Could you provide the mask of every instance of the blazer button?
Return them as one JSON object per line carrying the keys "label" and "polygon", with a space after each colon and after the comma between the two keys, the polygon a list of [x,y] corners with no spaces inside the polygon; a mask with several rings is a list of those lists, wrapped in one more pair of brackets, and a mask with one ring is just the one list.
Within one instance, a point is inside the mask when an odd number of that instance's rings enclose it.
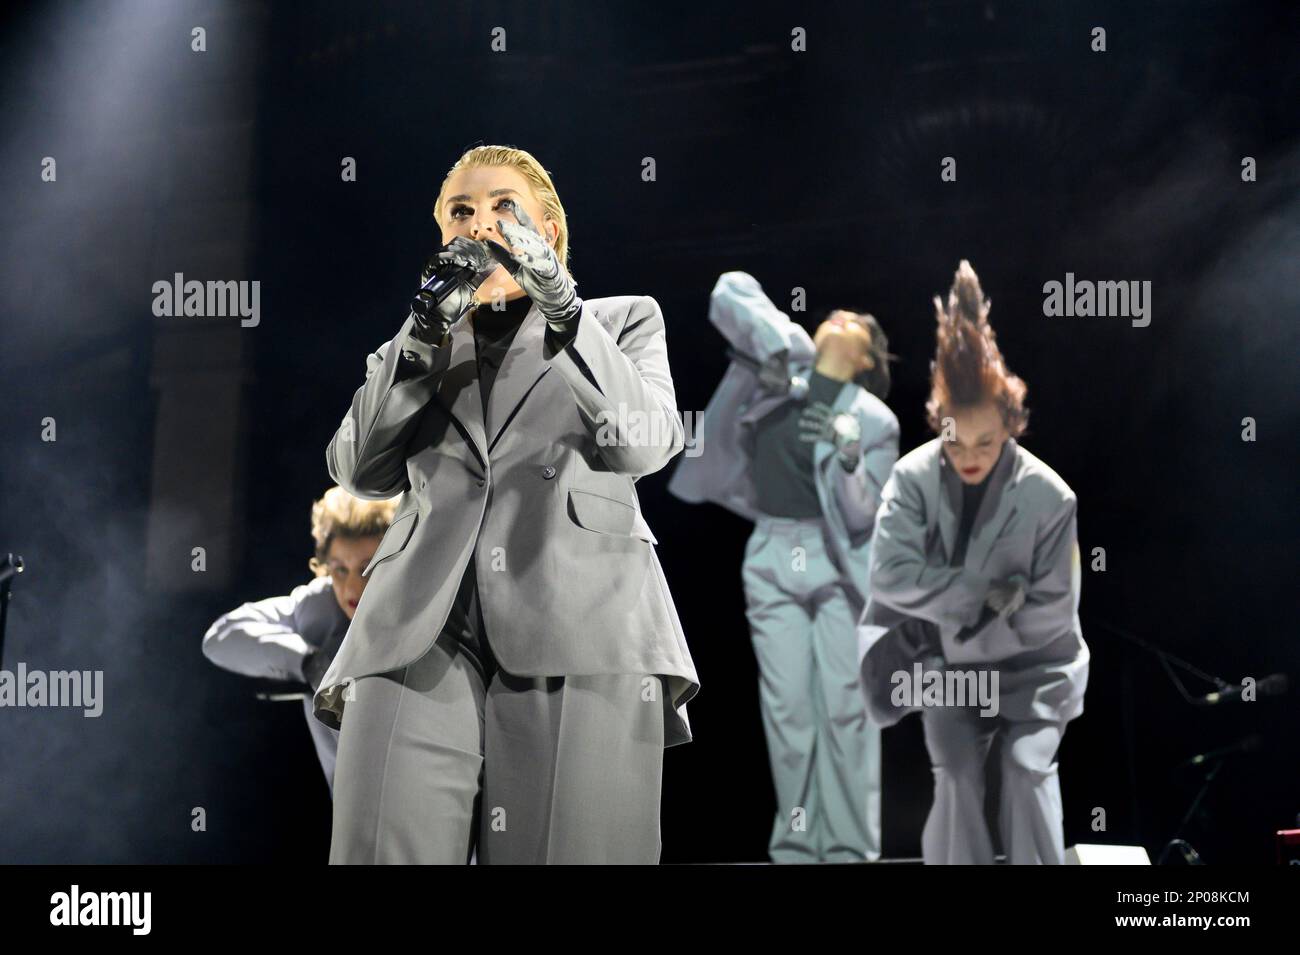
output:
{"label": "blazer button", "polygon": [[486,483],[485,479],[479,479],[476,483],[478,487],[483,488]]}
{"label": "blazer button", "polygon": [[547,465],[542,468],[542,477],[547,480],[554,478],[557,472],[553,466]]}

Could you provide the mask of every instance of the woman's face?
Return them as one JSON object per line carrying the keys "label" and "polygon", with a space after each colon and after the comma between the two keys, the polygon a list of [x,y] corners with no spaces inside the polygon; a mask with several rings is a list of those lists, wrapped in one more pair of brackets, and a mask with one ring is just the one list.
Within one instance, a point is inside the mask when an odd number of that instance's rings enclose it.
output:
{"label": "woman's face", "polygon": [[[560,229],[555,221],[546,218],[545,210],[535,197],[528,181],[516,168],[508,166],[460,168],[448,180],[442,208],[436,211],[444,246],[457,236],[492,241],[507,249],[509,244],[499,233],[496,223],[499,218],[512,222],[516,221],[503,199],[512,199],[519,204],[538,227],[549,245],[554,247]],[[494,293],[512,299],[524,295],[523,291],[504,266],[499,266],[475,293],[479,302],[491,303]]]}
{"label": "woman's face", "polygon": [[874,361],[870,352],[872,341],[870,329],[860,314],[844,310],[834,310],[816,329],[813,340],[819,356],[832,353],[854,368],[856,374],[873,367]]}
{"label": "woman's face", "polygon": [[1010,436],[995,402],[989,401],[979,405],[947,411],[944,415],[953,418],[956,436],[954,440],[944,442],[944,451],[962,481],[968,484],[978,484],[986,478],[998,460],[1003,446]]}
{"label": "woman's face", "polygon": [[369,578],[362,577],[362,572],[373,557],[382,539],[382,534],[355,538],[335,538],[331,540],[326,561],[332,584],[333,593],[341,608],[349,620],[353,617],[360,598]]}

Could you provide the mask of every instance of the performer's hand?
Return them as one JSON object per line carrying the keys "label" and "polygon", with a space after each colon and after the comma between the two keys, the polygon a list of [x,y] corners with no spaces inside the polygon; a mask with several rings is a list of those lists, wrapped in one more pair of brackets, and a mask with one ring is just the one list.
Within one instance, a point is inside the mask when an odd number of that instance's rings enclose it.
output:
{"label": "performer's hand", "polygon": [[783,349],[770,356],[761,366],[757,374],[760,383],[766,390],[783,394],[789,391],[791,378],[788,367],[788,350]]}
{"label": "performer's hand", "polygon": [[551,326],[558,332],[568,332],[581,314],[581,299],[577,296],[575,284],[561,264],[554,250],[545,240],[521,205],[513,199],[506,198],[501,200],[513,213],[518,223],[497,219],[498,232],[510,244],[508,249],[491,239],[484,243],[494,259],[509,270],[517,283],[537,306]]}
{"label": "performer's hand", "polygon": [[1016,612],[1023,606],[1025,598],[1025,582],[1022,578],[1014,576],[1004,581],[997,581],[991,584],[986,599],[987,606],[1005,620]]}
{"label": "performer's hand", "polygon": [[438,304],[427,290],[418,292],[412,302],[411,309],[415,318],[414,333],[420,340],[432,345],[439,345],[449,328],[472,303],[475,291],[498,266],[484,242],[456,235],[447,246],[429,259],[421,274],[421,286],[425,285],[441,265],[448,262],[474,270],[474,275],[460,284]]}
{"label": "performer's hand", "polygon": [[800,439],[806,441],[828,440],[833,443],[842,466],[850,470],[855,468],[861,455],[861,428],[856,416],[846,413],[835,413],[831,406],[823,402],[812,402],[805,407],[800,419]]}

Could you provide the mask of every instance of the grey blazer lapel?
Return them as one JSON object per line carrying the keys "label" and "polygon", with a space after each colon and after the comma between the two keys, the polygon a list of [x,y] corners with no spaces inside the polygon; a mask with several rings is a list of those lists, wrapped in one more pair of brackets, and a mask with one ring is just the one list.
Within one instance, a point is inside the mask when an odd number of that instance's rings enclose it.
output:
{"label": "grey blazer lapel", "polygon": [[943,548],[943,562],[946,567],[951,562],[955,548],[960,512],[961,488],[960,478],[949,461],[943,447],[942,438],[938,442],[937,451],[939,467],[935,469],[935,482],[931,487],[935,504],[936,521]]}
{"label": "grey blazer lapel", "polygon": [[476,361],[476,349],[472,325],[467,316],[462,318],[451,328],[450,355],[448,367],[441,380],[437,398],[466,431],[482,464],[486,468],[487,454],[487,443],[485,439],[484,419]]}
{"label": "grey blazer lapel", "polygon": [[[534,303],[522,321],[495,377],[490,393],[485,421],[489,452],[495,444],[517,406],[521,403],[538,380],[551,369],[542,359],[543,339],[547,325],[541,312]],[[596,316],[584,304],[581,322],[596,321]]]}
{"label": "grey blazer lapel", "polygon": [[1014,481],[1017,444],[1014,439],[1008,439],[1004,447],[1002,456],[989,478],[990,483],[980,507],[968,546],[967,561],[972,568],[982,569],[991,551],[993,546],[1016,515],[1018,482]]}
{"label": "grey blazer lapel", "polygon": [[[973,525],[965,557],[965,565],[974,568],[982,567],[993,545],[1014,516],[1016,485],[1014,481],[1016,453],[1017,446],[1014,438],[1009,438],[998,462],[988,479],[990,483],[983,497]],[[941,441],[937,452],[940,460],[937,492],[939,530],[943,541],[945,562],[952,560],[959,520],[962,491],[961,480],[948,460]]]}
{"label": "grey blazer lapel", "polygon": [[751,399],[751,403],[746,406],[738,418],[737,423],[744,426],[752,426],[781,404],[790,399],[784,395],[764,391],[756,385],[754,393],[755,397]]}

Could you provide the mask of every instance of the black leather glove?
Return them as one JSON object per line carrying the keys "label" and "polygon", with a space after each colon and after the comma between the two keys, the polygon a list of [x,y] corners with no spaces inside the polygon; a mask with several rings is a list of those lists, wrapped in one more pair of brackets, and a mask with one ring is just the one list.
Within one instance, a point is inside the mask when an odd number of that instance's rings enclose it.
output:
{"label": "black leather glove", "polygon": [[431,293],[422,289],[415,296],[411,304],[411,313],[415,317],[412,333],[419,341],[432,346],[440,345],[451,326],[473,303],[475,291],[499,265],[489,252],[484,242],[457,236],[445,247],[429,259],[421,274],[421,287],[425,285],[443,263],[450,262],[475,270],[471,277],[460,283],[439,303]]}

